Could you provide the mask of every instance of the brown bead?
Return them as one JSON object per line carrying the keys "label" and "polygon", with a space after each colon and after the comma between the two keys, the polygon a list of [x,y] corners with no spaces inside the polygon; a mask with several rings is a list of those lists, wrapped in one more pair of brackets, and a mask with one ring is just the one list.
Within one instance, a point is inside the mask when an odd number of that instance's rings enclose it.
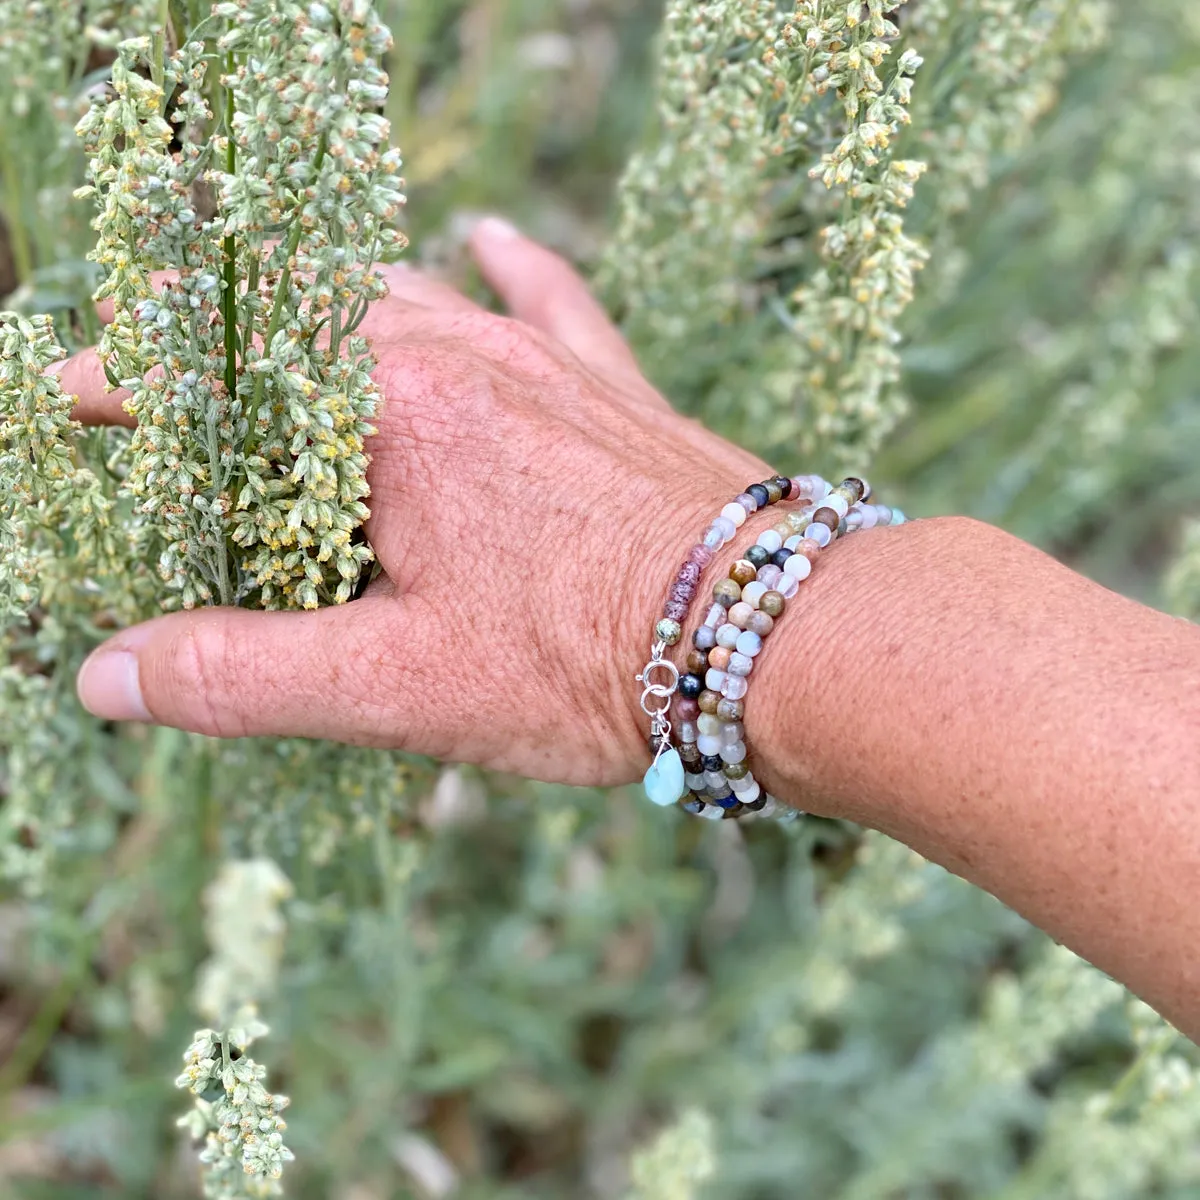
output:
{"label": "brown bead", "polygon": [[694,648],[688,655],[686,661],[687,668],[690,673],[697,674],[702,674],[707,670],[708,664],[708,656],[706,652]]}
{"label": "brown bead", "polygon": [[701,712],[715,715],[722,700],[723,699],[719,693],[711,690],[703,690],[698,699],[699,708]]}
{"label": "brown bead", "polygon": [[854,477],[848,477],[842,483],[839,490],[844,489],[854,497],[848,501],[851,505],[855,504],[862,500],[866,499],[866,485],[861,479]]}
{"label": "brown bead", "polygon": [[746,628],[751,632],[757,634],[762,638],[766,638],[772,631],[774,624],[773,618],[767,613],[760,609],[754,611],[749,620]]}
{"label": "brown bead", "polygon": [[783,497],[783,490],[779,484],[773,480],[763,481],[761,486],[765,488],[768,494],[768,503],[773,504],[778,503]]}
{"label": "brown bead", "polygon": [[702,757],[695,743],[686,743],[681,746],[679,751],[681,759],[685,765],[693,769],[693,773],[698,773],[698,769],[702,762]]}
{"label": "brown bead", "polygon": [[811,563],[815,563],[820,556],[821,548],[818,542],[809,538],[802,538],[796,549],[796,553],[808,559]]}
{"label": "brown bead", "polygon": [[732,764],[726,764],[723,771],[726,778],[731,780],[735,780],[743,778],[749,773],[749,766],[744,760],[742,763]]}
{"label": "brown bead", "polygon": [[754,581],[757,576],[757,569],[754,564],[744,559],[740,559],[733,564],[729,572],[729,578],[741,587]]}
{"label": "brown bead", "polygon": [[834,508],[824,507],[817,510],[813,515],[813,522],[818,523],[825,524],[831,531],[836,533],[840,522],[840,517]]}
{"label": "brown bead", "polygon": [[713,593],[714,601],[727,609],[731,607],[741,599],[741,586],[731,579],[727,578],[721,580],[714,586]]}
{"label": "brown bead", "polygon": [[779,591],[768,591],[761,598],[759,602],[759,610],[774,618],[778,617],[783,613],[786,603],[784,596]]}
{"label": "brown bead", "polygon": [[720,720],[726,723],[733,723],[743,720],[745,709],[744,702],[740,700],[733,700],[726,698],[722,698],[718,706],[716,714]]}

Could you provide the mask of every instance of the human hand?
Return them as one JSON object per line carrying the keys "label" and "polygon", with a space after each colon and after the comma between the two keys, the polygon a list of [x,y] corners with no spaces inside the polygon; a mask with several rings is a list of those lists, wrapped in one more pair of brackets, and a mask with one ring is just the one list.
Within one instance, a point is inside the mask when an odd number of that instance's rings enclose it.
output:
{"label": "human hand", "polygon": [[[750,481],[774,474],[765,464],[673,411],[641,375],[627,345],[569,265],[500,221],[483,221],[471,239],[475,259],[513,316],[491,315],[443,283],[411,270],[390,269],[391,296],[373,306],[368,323],[385,403],[371,446],[371,518],[366,530],[384,572],[359,602],[315,612],[262,612],[213,608],[167,615],[117,635],[94,652],[79,673],[79,694],[86,708],[105,719],[150,721],[214,736],[302,736],[401,749],[568,784],[610,785],[633,781],[647,763],[646,727],[632,675],[645,660],[650,631],[673,573],[709,519]],[[77,416],[91,423],[127,422],[119,393],[108,393],[96,352],[87,350],[63,366],[60,382],[79,397]]]}

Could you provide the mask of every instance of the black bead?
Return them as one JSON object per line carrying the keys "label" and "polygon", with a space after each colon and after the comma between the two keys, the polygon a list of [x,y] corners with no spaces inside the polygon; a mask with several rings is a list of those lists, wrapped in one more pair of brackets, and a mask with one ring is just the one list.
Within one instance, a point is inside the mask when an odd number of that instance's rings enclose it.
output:
{"label": "black bead", "polygon": [[721,772],[723,765],[723,760],[717,755],[703,756],[701,760],[702,767],[705,772]]}
{"label": "black bead", "polygon": [[764,566],[770,561],[771,555],[769,551],[761,545],[755,544],[746,551],[743,557],[757,568]]}
{"label": "black bead", "polygon": [[746,804],[745,808],[755,811],[761,811],[766,805],[767,799],[765,793],[757,799]]}
{"label": "black bead", "polygon": [[793,555],[794,551],[786,548],[782,548],[771,555],[771,563],[779,568],[783,568],[786,563]]}
{"label": "black bead", "polygon": [[777,483],[780,487],[783,493],[783,500],[789,499],[792,489],[792,483],[791,478],[781,475],[774,478],[773,482]]}
{"label": "black bead", "polygon": [[691,673],[681,676],[678,689],[681,695],[689,699],[697,699],[704,689],[704,680],[699,676]]}
{"label": "black bead", "polygon": [[769,498],[769,494],[766,488],[761,484],[753,484],[746,489],[746,493],[755,499],[760,509],[767,506]]}

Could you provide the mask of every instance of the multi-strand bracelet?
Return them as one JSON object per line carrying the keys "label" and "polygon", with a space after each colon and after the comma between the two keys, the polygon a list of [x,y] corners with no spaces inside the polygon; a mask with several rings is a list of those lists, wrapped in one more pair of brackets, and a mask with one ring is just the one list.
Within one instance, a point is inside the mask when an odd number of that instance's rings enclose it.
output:
{"label": "multi-strand bracelet", "polygon": [[[712,819],[736,818],[754,813],[790,818],[797,814],[765,793],[749,768],[744,726],[745,700],[754,663],[787,604],[810,574],[820,552],[844,533],[906,521],[901,511],[867,503],[871,491],[863,480],[850,477],[834,488],[819,476],[778,477],[749,487],[723,510],[689,554],[670,589],[662,618],[655,627],[651,659],[637,679],[644,684],[641,706],[651,718],[651,750],[655,758],[645,778],[646,795],[660,806],[679,804],[688,811]],[[695,631],[684,674],[667,656],[667,648],[678,643],[703,571],[751,514],[781,500],[797,500],[801,506],[762,534],[713,589],[713,603],[702,625]]]}

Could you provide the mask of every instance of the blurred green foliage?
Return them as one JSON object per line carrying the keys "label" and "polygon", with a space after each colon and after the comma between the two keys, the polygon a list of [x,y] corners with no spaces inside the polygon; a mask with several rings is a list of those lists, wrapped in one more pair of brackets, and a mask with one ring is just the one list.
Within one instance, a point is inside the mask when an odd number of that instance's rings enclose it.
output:
{"label": "blurred green foliage", "polygon": [[[260,1055],[292,1100],[288,1194],[342,1200],[451,1196],[463,1200],[587,1197],[886,1200],[1194,1198],[1200,1187],[1194,1053],[1142,1007],[990,899],[886,840],[817,820],[792,830],[689,824],[623,793],[573,792],[311,744],[212,744],[171,732],[115,734],[78,714],[69,684],[81,641],[49,673],[7,678],[0,707],[7,745],[3,799],[59,803],[47,885],[0,903],[0,1197],[176,1197],[196,1194],[194,1159],[171,1122],[183,1105],[170,1087],[191,1028],[196,973],[213,951],[203,927],[204,892],[226,859],[271,856],[294,883],[285,956]],[[1200,448],[1195,369],[1197,157],[1190,131],[1200,100],[1200,17],[1185,0],[1147,0],[1090,49],[1023,92],[1033,109],[1000,103],[1027,78],[984,37],[997,24],[1028,33],[1051,7],[1020,0],[912,1],[903,20],[938,47],[918,74],[903,154],[931,162],[905,223],[933,254],[904,319],[903,372],[872,474],[912,512],[969,511],[1004,524],[1129,590],[1153,597],[1200,487],[1190,465]],[[618,179],[634,150],[663,145],[653,97],[659,6],[638,0],[391,0],[396,45],[390,113],[410,165],[410,226],[417,258],[459,272],[462,223],[472,211],[501,210],[590,267],[603,261]],[[691,362],[641,346],[673,400],[791,467],[796,436],[812,426],[780,306],[800,283],[823,193],[799,181],[800,161],[755,191],[743,255],[694,265],[739,286]],[[76,214],[46,231],[44,189],[63,185],[2,163],[10,243],[25,239],[13,304],[56,311],[66,337],[87,340],[88,232]],[[4,75],[5,153],[34,163],[45,134],[19,107],[24,74]],[[1173,574],[1180,605],[1195,601],[1200,571],[1199,538]],[[0,16],[29,37],[28,5],[9,3]],[[1012,71],[988,78],[989,50]],[[30,62],[28,41],[0,44]]]}

